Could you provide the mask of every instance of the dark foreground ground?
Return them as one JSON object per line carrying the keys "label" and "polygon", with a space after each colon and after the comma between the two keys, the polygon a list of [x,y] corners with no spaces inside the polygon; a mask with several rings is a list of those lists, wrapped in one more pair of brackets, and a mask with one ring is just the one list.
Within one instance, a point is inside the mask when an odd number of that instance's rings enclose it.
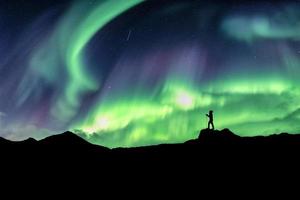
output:
{"label": "dark foreground ground", "polygon": [[[207,190],[203,187],[210,189],[218,188],[234,192],[236,188],[242,188],[249,193],[254,189],[264,190],[271,185],[274,193],[274,187],[291,186],[299,182],[300,139],[300,135],[281,134],[264,137],[239,137],[226,129],[221,131],[202,130],[198,138],[179,144],[165,144],[153,146],[133,148],[123,148],[111,149],[91,144],[71,132],[49,137],[40,141],[30,139],[20,142],[13,142],[0,138],[0,165],[1,183],[10,188],[18,187],[39,187],[44,189],[47,194],[52,191],[57,192],[59,185],[63,192],[66,187],[71,185],[71,193],[78,191],[86,193],[107,192],[111,195],[124,195],[117,192],[111,192],[102,188],[103,184],[107,188],[125,188],[129,195],[133,194],[137,187],[142,188],[146,191],[145,195],[154,192],[154,188],[158,188],[165,193],[176,194],[184,186],[191,196]],[[166,188],[173,188],[167,191]],[[209,193],[214,194],[221,195],[218,193]]]}
{"label": "dark foreground ground", "polygon": [[[190,167],[204,168],[209,167],[226,168],[226,166],[233,166],[237,168],[249,165],[256,167],[263,166],[264,164],[271,165],[297,162],[300,157],[300,135],[292,135],[284,133],[265,137],[239,137],[227,129],[220,131],[213,131],[204,129],[200,133],[198,138],[179,144],[164,144],[146,147],[109,149],[104,147],[91,144],[71,132],[66,132],[62,134],[49,137],[39,141],[33,139],[29,139],[21,142],[13,142],[0,138],[1,163],[6,163],[1,166],[13,164],[31,167],[32,165],[37,166],[70,166],[74,167],[79,166],[93,166],[93,168],[110,168],[123,166],[121,168],[132,167],[144,167],[161,168],[165,167],[169,168]],[[253,165],[257,162],[257,166]]]}

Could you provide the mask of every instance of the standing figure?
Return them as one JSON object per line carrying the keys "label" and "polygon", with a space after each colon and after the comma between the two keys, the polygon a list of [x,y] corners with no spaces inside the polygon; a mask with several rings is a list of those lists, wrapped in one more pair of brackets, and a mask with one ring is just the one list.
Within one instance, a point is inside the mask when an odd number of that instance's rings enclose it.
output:
{"label": "standing figure", "polygon": [[210,129],[210,124],[212,126],[212,130],[214,130],[213,117],[213,111],[211,110],[208,112],[210,113],[205,115],[209,118],[208,125],[208,129]]}

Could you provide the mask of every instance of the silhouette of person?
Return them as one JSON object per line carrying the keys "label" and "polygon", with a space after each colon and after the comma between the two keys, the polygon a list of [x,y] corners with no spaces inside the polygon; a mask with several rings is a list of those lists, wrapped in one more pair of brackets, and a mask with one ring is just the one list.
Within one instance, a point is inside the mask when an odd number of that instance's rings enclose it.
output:
{"label": "silhouette of person", "polygon": [[210,113],[205,115],[209,118],[208,125],[208,129],[210,129],[210,124],[212,126],[212,130],[214,130],[213,117],[213,111],[211,110],[208,112]]}

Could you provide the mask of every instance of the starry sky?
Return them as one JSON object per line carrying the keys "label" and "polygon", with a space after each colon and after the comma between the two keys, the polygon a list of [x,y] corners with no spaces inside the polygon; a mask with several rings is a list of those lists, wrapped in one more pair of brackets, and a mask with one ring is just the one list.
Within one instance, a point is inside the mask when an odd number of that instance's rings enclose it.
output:
{"label": "starry sky", "polygon": [[208,120],[205,115],[209,110],[214,110],[215,118],[214,122],[217,129],[228,128],[242,136],[265,135],[283,132],[300,133],[300,1],[295,1],[201,0],[153,0],[147,1],[135,0],[0,0],[0,136],[12,140],[21,140],[31,137],[39,139],[68,130],[73,132],[93,143],[110,147],[122,146],[127,147],[180,142],[197,137],[200,129],[206,128]]}

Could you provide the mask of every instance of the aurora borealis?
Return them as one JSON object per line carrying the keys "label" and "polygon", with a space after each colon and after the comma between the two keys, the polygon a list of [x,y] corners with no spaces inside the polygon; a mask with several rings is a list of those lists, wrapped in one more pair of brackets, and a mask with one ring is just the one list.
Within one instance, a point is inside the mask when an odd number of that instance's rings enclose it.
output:
{"label": "aurora borealis", "polygon": [[111,147],[148,145],[162,143],[182,142],[197,137],[199,130],[207,126],[206,112],[212,109],[215,114],[215,125],[217,129],[228,128],[241,136],[264,135],[283,132],[300,133],[300,3],[293,1],[220,1],[216,0],[208,1],[165,0],[161,1],[119,0],[66,0],[60,1],[17,0],[0,2],[0,115],[1,137],[16,140],[20,140],[32,137],[39,139],[62,131],[71,130],[93,143]]}

